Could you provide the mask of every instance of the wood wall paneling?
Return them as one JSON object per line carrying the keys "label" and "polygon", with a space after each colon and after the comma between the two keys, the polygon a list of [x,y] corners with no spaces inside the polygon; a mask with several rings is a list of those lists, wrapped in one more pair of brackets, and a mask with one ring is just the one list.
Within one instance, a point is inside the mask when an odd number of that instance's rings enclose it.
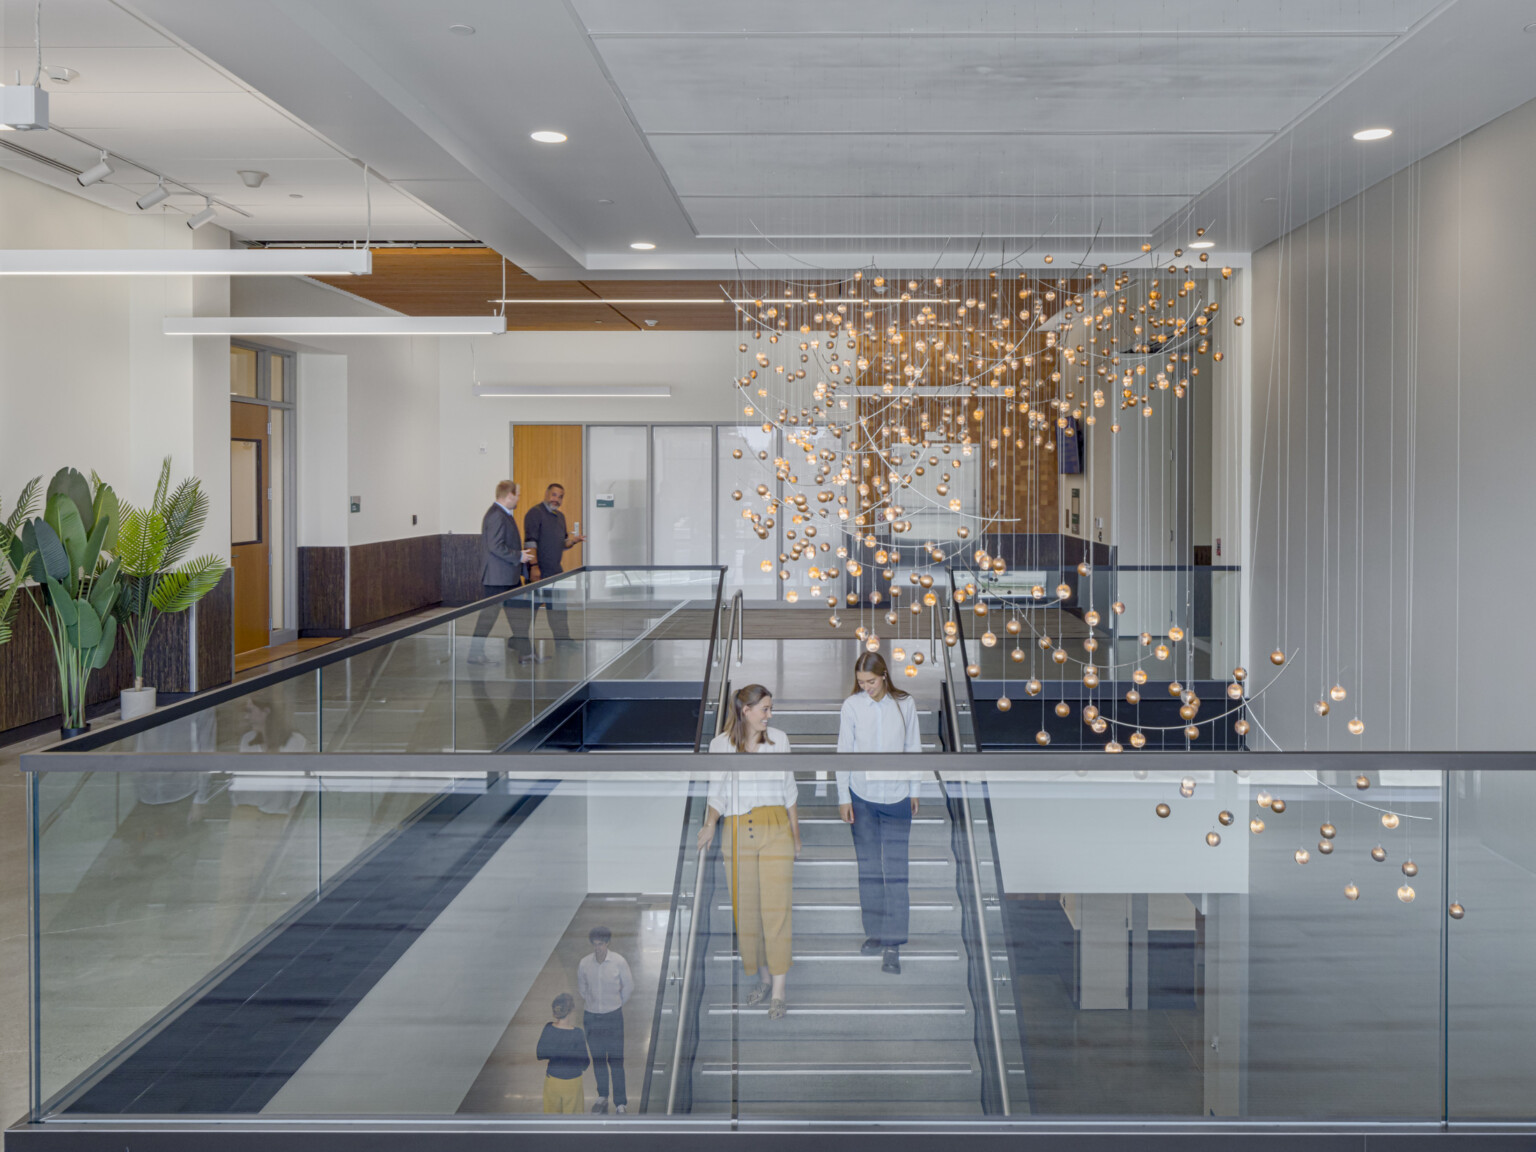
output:
{"label": "wood wall paneling", "polygon": [[346,610],[347,581],[346,576],[346,548],[339,546],[325,547],[302,547],[297,550],[299,631],[301,636],[344,636],[349,634]]}
{"label": "wood wall paneling", "polygon": [[484,597],[481,575],[484,557],[479,535],[450,533],[442,536],[441,553],[442,561],[440,587],[443,605],[454,606],[470,603]]}
{"label": "wood wall paneling", "polygon": [[354,630],[441,602],[441,536],[431,535],[354,546],[350,558],[351,626]]}
{"label": "wood wall paneling", "polygon": [[[516,425],[513,430],[513,479],[522,489],[517,515],[520,530],[529,509],[542,499],[546,487],[553,482],[562,483],[566,492],[562,509],[569,529],[574,531],[583,514],[583,425]],[[584,546],[579,545],[564,553],[561,570],[569,571],[583,564]]]}
{"label": "wood wall paneling", "polygon": [[233,599],[234,575],[228,569],[218,585],[194,607],[195,619],[190,622],[196,633],[197,687],[200,692],[231,682],[234,671],[233,621],[234,615]]}

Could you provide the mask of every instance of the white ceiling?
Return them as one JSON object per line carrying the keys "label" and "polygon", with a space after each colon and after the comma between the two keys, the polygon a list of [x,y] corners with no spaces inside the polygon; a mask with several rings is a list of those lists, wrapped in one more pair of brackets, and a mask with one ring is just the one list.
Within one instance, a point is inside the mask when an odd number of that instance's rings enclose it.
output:
{"label": "white ceiling", "polygon": [[[190,184],[250,214],[222,210],[217,221],[242,238],[253,240],[348,240],[364,236],[368,217],[362,170],[346,153],[265,98],[111,0],[43,0],[43,63],[49,67],[69,67],[80,75],[65,85],[47,79],[51,123],[100,146]],[[114,160],[115,173],[102,183],[82,190],[68,169],[83,170],[97,162],[93,149],[59,132],[0,133],[0,165],[45,181],[106,206],[137,213],[134,200],[157,183],[150,173]],[[425,205],[379,180],[371,188],[374,239],[458,240],[466,234]],[[33,0],[0,0],[0,76],[29,82],[36,67]],[[178,190],[153,213],[189,215],[203,208],[202,198]],[[269,172],[269,178],[259,189],[247,189],[236,173],[241,168]],[[63,169],[38,162],[16,148],[63,164]]]}
{"label": "white ceiling", "polygon": [[[352,239],[362,211],[357,157],[388,178],[374,197],[375,236],[428,240],[456,235],[447,219],[538,276],[706,275],[754,264],[959,263],[1021,250],[1106,255],[1186,242],[1196,224],[1210,227],[1222,258],[1231,260],[1536,94],[1536,37],[1519,30],[1534,17],[1528,0],[1087,0],[1059,7],[1015,0],[436,0],[45,0],[44,56],[83,75],[55,97],[54,118],[93,139],[203,181],[253,214],[234,231],[263,239]],[[5,68],[23,67],[30,43],[30,0],[3,0]],[[1354,129],[1379,122],[1397,129],[1392,141],[1367,147],[1348,138]],[[272,171],[268,187],[249,193],[233,179],[238,166]],[[545,147],[527,138],[536,127],[567,131],[570,143]],[[81,168],[92,158],[65,141],[56,154]],[[654,241],[654,252],[631,251],[632,240]]]}

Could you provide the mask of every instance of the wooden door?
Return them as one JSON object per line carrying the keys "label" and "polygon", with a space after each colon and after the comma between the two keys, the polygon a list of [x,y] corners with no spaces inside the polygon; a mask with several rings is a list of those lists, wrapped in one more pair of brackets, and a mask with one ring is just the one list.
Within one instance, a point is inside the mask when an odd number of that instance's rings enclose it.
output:
{"label": "wooden door", "polygon": [[[547,486],[559,482],[566,489],[562,509],[570,531],[576,532],[578,522],[585,528],[583,512],[583,427],[579,425],[515,425],[513,431],[513,481],[519,485],[522,493],[517,516],[520,530],[527,511],[542,500]],[[583,564],[584,546],[578,545],[563,554],[562,570],[569,571]]]}
{"label": "wooden door", "polygon": [[268,646],[270,639],[270,497],[271,485],[268,410],[264,405],[231,402],[231,552],[234,586],[234,649],[238,653]]}

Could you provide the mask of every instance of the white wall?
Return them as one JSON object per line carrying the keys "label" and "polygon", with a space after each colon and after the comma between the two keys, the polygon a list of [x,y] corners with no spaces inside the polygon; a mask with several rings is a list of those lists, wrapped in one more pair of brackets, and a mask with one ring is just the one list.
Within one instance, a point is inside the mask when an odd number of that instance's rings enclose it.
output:
{"label": "white wall", "polygon": [[[519,332],[493,338],[445,338],[441,340],[440,447],[442,470],[440,522],[444,531],[475,532],[497,481],[510,476],[510,426],[515,423],[730,422],[739,415],[732,383],[736,369],[735,332],[643,332],[603,333]],[[473,392],[474,372],[482,384],[667,384],[673,389],[669,400],[530,400],[479,398]]]}
{"label": "white wall", "polygon": [[[196,471],[210,497],[210,519],[198,549],[228,555],[228,341],[163,336],[161,323],[166,315],[227,315],[227,277],[70,277],[0,277],[0,495],[9,505],[27,479],[69,465],[87,473],[94,468],[127,500],[148,502],[163,456],[171,454],[176,478]],[[211,225],[193,234],[180,214],[122,214],[10,172],[0,170],[0,248],[127,248],[182,249],[228,245],[228,233]]]}
{"label": "white wall", "polygon": [[[315,425],[305,413],[309,387],[301,360],[298,379],[301,474],[334,479],[339,451],[345,460],[345,491],[340,494],[346,521],[346,540],[335,541],[327,528],[325,541],[356,545],[439,532],[438,384],[439,340],[433,337],[311,338],[302,342],[266,337],[255,342],[273,347],[345,358],[345,441],[337,440],[335,419]],[[236,316],[353,315],[389,314],[389,310],[307,279],[282,277],[247,277],[235,279],[230,311]],[[334,492],[329,482],[323,492],[308,492],[300,483],[300,543],[318,544],[320,537],[306,538],[307,525],[332,524]],[[311,367],[323,371],[321,404],[334,405],[337,362],[308,361]],[[361,512],[347,513],[347,498],[361,496]]]}
{"label": "white wall", "polygon": [[587,784],[587,862],[588,890],[593,893],[669,893],[674,889],[683,814],[688,784],[687,778],[674,773],[651,776],[632,774],[606,779],[592,778]]}
{"label": "white wall", "polygon": [[[1277,646],[1297,655],[1257,710],[1265,728],[1285,748],[1531,749],[1536,738],[1520,707],[1509,707],[1513,661],[1490,645],[1514,623],[1522,580],[1536,565],[1536,474],[1529,465],[1536,413],[1527,336],[1536,242],[1536,101],[1506,114],[1257,253],[1254,265],[1254,403],[1255,516],[1251,640],[1260,688],[1276,674],[1262,654]],[[1336,680],[1351,694],[1327,719],[1315,717],[1310,704]],[[1350,737],[1343,726],[1356,714],[1366,723],[1364,737]]]}

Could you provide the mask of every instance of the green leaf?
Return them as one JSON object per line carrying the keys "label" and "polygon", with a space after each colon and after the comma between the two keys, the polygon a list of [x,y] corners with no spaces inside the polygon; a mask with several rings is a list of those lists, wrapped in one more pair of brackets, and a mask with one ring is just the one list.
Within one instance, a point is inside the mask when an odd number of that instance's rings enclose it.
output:
{"label": "green leaf", "polygon": [[115,560],[90,583],[89,600],[98,617],[105,618],[110,614],[118,593],[117,578],[120,564]]}
{"label": "green leaf", "polygon": [[70,497],[64,493],[56,493],[50,497],[46,506],[44,520],[59,537],[68,556],[70,567],[70,578],[66,583],[74,590],[87,550],[87,532],[78,509]]}
{"label": "green leaf", "polygon": [[23,527],[22,540],[27,550],[36,554],[38,558],[29,577],[40,582],[46,578],[64,581],[69,579],[71,572],[70,558],[56,532],[42,519],[29,520]]}
{"label": "green leaf", "polygon": [[161,470],[158,479],[155,493],[150,506],[151,510],[159,512],[163,510],[168,489],[171,469],[171,455],[163,458]]}
{"label": "green leaf", "polygon": [[72,468],[59,469],[49,484],[44,501],[44,509],[50,508],[56,496],[64,495],[74,504],[82,526],[82,537],[94,526],[93,501],[90,487],[85,477],[78,471]]}
{"label": "green leaf", "polygon": [[50,576],[46,580],[46,585],[54,612],[66,627],[75,627],[78,618],[76,603],[62,583]]}
{"label": "green leaf", "polygon": [[171,572],[165,573],[151,595],[151,601],[155,608],[164,613],[177,613],[186,611],[215,588],[223,577],[225,566],[222,559],[215,555],[204,555]]}
{"label": "green leaf", "polygon": [[[0,645],[8,642],[12,635],[12,623],[15,611],[19,604],[18,596],[23,585],[23,579],[19,577],[9,584],[0,598]],[[23,571],[29,566],[32,558],[29,553],[23,559],[17,570]]]}
{"label": "green leaf", "polygon": [[164,567],[175,568],[186,558],[204,527],[209,509],[209,502],[196,477],[189,477],[180,483],[166,502],[164,510],[168,534],[168,541]]}
{"label": "green leaf", "polygon": [[[15,505],[0,527],[0,547],[8,552],[12,551],[23,523],[36,514],[38,489],[41,483],[41,477],[34,477],[24,487]],[[17,557],[13,554],[13,567]]]}
{"label": "green leaf", "polygon": [[78,599],[73,602],[76,615],[75,633],[72,637],[75,646],[83,651],[97,646],[102,638],[102,620],[88,601]]}
{"label": "green leaf", "polygon": [[152,577],[165,567],[165,555],[168,533],[164,517],[158,513],[124,504],[122,510],[122,517],[115,554],[121,560],[124,573],[134,577]]}
{"label": "green leaf", "polygon": [[[104,483],[98,483],[92,507],[93,526],[88,531],[101,533],[101,551],[114,552],[117,544],[119,517],[119,502],[114,490]],[[93,474],[93,479],[100,479]]]}
{"label": "green leaf", "polygon": [[116,619],[108,616],[102,627],[99,641],[92,656],[91,667],[96,670],[104,668],[109,661],[114,647],[118,627]]}

